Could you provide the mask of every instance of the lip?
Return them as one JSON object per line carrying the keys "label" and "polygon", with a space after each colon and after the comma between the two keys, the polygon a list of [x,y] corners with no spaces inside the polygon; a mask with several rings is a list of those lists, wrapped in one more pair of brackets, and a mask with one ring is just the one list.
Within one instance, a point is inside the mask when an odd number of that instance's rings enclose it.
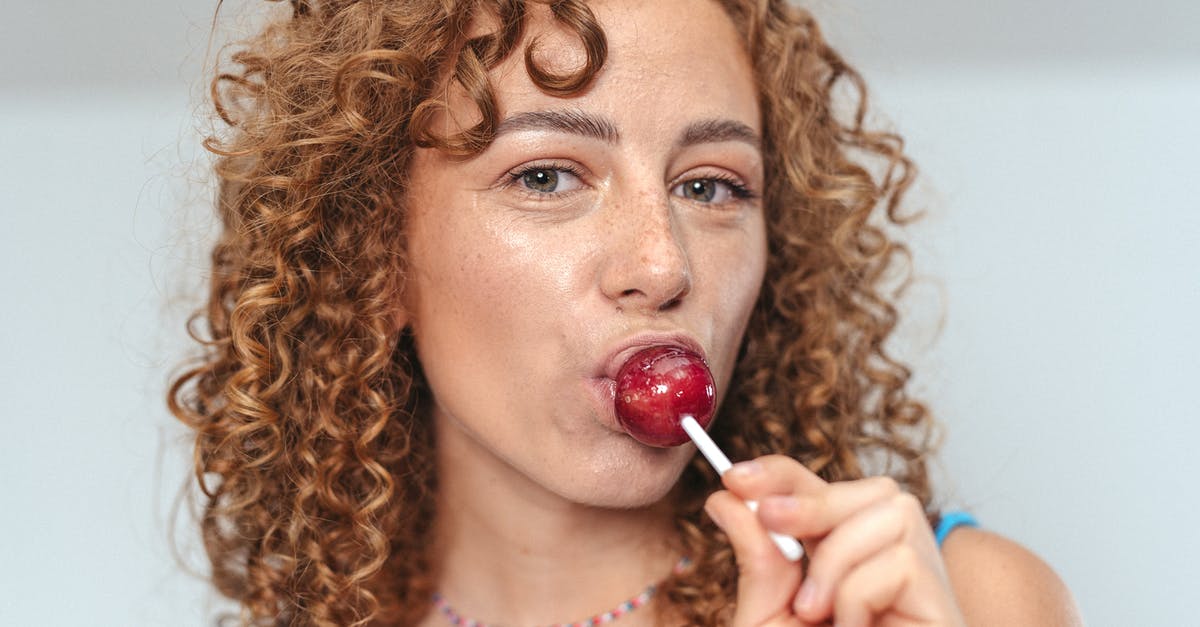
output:
{"label": "lip", "polygon": [[635,353],[643,349],[653,346],[666,345],[679,347],[698,354],[707,364],[707,356],[699,342],[686,333],[680,332],[642,332],[634,335],[621,341],[611,350],[607,354],[600,363],[596,376],[615,381],[618,373],[623,364]]}

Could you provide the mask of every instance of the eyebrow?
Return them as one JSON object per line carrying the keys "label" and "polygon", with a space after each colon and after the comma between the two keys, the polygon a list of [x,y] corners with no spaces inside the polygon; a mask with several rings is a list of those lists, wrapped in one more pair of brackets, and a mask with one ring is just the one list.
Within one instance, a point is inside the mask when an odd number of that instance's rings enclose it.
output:
{"label": "eyebrow", "polygon": [[744,123],[729,119],[712,119],[695,122],[691,124],[685,129],[677,143],[682,147],[705,143],[713,143],[729,141],[737,141],[746,143],[757,149],[761,147],[761,138],[753,129]]}
{"label": "eyebrow", "polygon": [[551,110],[519,113],[505,119],[498,126],[496,132],[497,136],[510,132],[534,130],[550,130],[579,135],[615,144],[619,141],[620,135],[615,125],[608,119],[577,110]]}
{"label": "eyebrow", "polygon": [[[596,139],[614,144],[620,142],[620,134],[615,124],[607,118],[578,110],[577,109],[537,111],[517,113],[503,120],[498,126],[496,136],[511,132],[538,130],[558,131]],[[741,122],[730,119],[708,119],[690,123],[680,135],[676,143],[680,148],[705,143],[714,143],[728,141],[737,141],[748,144],[757,149],[761,147],[761,138],[752,128]]]}

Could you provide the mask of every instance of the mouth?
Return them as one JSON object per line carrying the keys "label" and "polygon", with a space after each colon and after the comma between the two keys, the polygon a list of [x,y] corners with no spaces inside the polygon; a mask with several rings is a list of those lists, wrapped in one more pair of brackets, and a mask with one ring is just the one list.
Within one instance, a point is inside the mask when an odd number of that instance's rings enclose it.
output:
{"label": "mouth", "polygon": [[707,355],[700,343],[689,335],[681,332],[673,333],[646,333],[638,334],[618,343],[616,347],[608,353],[600,363],[596,377],[614,381],[623,364],[637,352],[646,348],[663,345],[674,346],[688,350],[698,355],[707,363]]}
{"label": "mouth", "polygon": [[648,332],[634,335],[617,342],[597,364],[593,376],[588,382],[588,387],[595,403],[595,409],[602,424],[613,431],[625,433],[616,416],[615,403],[617,374],[626,361],[639,351],[652,346],[675,346],[694,352],[707,362],[706,354],[699,342],[687,334],[680,332]]}

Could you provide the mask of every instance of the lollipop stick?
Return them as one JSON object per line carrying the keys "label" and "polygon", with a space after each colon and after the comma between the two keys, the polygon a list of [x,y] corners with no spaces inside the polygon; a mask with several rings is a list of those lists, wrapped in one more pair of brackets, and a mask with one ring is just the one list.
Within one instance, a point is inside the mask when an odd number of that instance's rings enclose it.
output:
{"label": "lollipop stick", "polygon": [[[724,475],[732,465],[729,459],[719,448],[711,438],[692,416],[686,415],[680,420],[684,430],[719,475]],[[795,538],[774,532],[768,531],[769,535],[779,549],[783,556],[790,561],[798,561],[804,554],[803,548]],[[751,511],[757,511],[757,501],[744,501]]]}

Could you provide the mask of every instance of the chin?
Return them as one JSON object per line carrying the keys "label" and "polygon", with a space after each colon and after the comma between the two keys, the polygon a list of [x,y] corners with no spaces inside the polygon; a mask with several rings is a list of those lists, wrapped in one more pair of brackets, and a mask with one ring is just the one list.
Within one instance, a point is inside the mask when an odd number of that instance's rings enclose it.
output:
{"label": "chin", "polygon": [[616,491],[607,491],[599,490],[584,494],[578,492],[561,496],[579,505],[595,508],[619,510],[632,510],[648,508],[657,504],[670,492],[673,484],[645,490],[636,490],[623,489]]}
{"label": "chin", "polygon": [[605,459],[594,459],[591,468],[577,468],[581,473],[568,473],[558,479],[560,484],[554,491],[567,500],[587,506],[612,509],[637,509],[651,506],[659,502],[672,490],[682,474],[691,456],[685,448],[657,449],[635,443],[631,444],[637,450]]}
{"label": "chin", "polygon": [[587,495],[580,495],[586,497],[577,502],[592,507],[608,509],[641,509],[653,506],[661,501],[673,489],[673,484],[661,486],[655,486],[650,489],[622,489],[617,491],[599,492]]}

